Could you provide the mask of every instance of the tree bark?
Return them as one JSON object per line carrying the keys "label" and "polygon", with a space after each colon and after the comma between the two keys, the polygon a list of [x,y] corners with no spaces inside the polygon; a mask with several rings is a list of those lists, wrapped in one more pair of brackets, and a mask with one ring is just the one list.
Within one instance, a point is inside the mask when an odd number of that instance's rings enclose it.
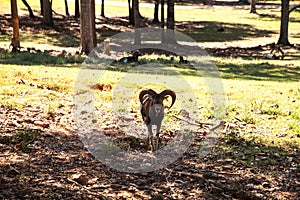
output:
{"label": "tree bark", "polygon": [[75,0],[75,13],[74,17],[77,18],[81,17],[80,16],[79,5],[79,0]]}
{"label": "tree bark", "polygon": [[140,18],[138,8],[138,1],[140,0],[132,0],[132,7],[134,19],[135,36],[134,40],[134,44],[139,45],[141,44],[141,40],[140,25]]}
{"label": "tree bark", "polygon": [[68,6],[67,0],[64,0],[65,4],[65,12],[66,16],[70,16]]}
{"label": "tree bark", "polygon": [[256,14],[257,13],[256,8],[256,0],[250,0],[250,13],[252,13]]}
{"label": "tree bark", "polygon": [[81,51],[83,53],[88,54],[96,47],[97,43],[96,38],[95,19],[95,0],[81,0],[81,10],[80,21],[80,25]]}
{"label": "tree bark", "polygon": [[289,6],[290,0],[281,0],[281,19],[280,34],[279,39],[277,43],[277,44],[282,45],[290,45],[290,43],[288,39],[288,33],[289,15]]}
{"label": "tree bark", "polygon": [[52,10],[52,8],[51,4],[49,0],[43,0],[43,16],[42,23],[45,25],[49,26],[53,26]]}
{"label": "tree bark", "polygon": [[40,0],[40,4],[41,14],[42,16],[44,14],[43,7],[43,0]]}
{"label": "tree bark", "polygon": [[129,14],[129,24],[134,25],[134,19],[133,10],[131,6],[131,0],[128,0],[128,4]]}
{"label": "tree bark", "polygon": [[35,16],[30,6],[27,2],[26,0],[22,0],[22,1],[27,8],[29,13],[29,17],[31,18],[35,18]]}
{"label": "tree bark", "polygon": [[104,0],[102,0],[101,3],[101,16],[104,17],[105,17],[104,8]]}
{"label": "tree bark", "polygon": [[19,30],[19,20],[18,15],[17,0],[11,0],[11,10],[12,22],[13,32],[13,36],[11,40],[11,44],[13,49],[12,50],[13,52],[17,52],[18,51],[20,47]]}
{"label": "tree bark", "polygon": [[174,0],[167,0],[167,28],[173,30],[174,30],[175,19],[174,18]]}
{"label": "tree bark", "polygon": [[174,0],[167,0],[167,25],[166,38],[166,42],[169,43],[176,43],[176,41],[174,33],[175,20],[174,15]]}
{"label": "tree bark", "polygon": [[164,0],[161,0],[161,29],[162,27],[161,32],[161,43],[164,43],[165,41],[165,33],[164,28],[165,24],[164,13]]}
{"label": "tree bark", "polygon": [[153,21],[154,23],[158,23],[159,21],[158,15],[159,9],[159,0],[154,0],[154,6],[155,4],[154,11],[154,17]]}

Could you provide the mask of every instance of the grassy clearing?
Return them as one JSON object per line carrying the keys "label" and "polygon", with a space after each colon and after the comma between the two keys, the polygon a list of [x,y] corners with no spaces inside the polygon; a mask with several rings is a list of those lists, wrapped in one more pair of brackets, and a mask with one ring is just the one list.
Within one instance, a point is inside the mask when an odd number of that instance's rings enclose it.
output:
{"label": "grassy clearing", "polygon": [[[252,124],[248,130],[235,129],[244,139],[282,148],[287,149],[299,148],[300,140],[299,136],[300,132],[300,88],[297,82],[292,81],[284,82],[265,80],[260,81],[248,80],[223,79],[224,91],[226,98],[226,121],[232,121],[237,118],[248,124]],[[95,91],[95,106],[107,112],[111,112],[111,105],[115,106],[116,110],[122,112],[130,112],[130,110],[139,110],[138,93],[142,88],[151,86],[156,89],[161,90],[166,87],[170,87],[176,90],[179,97],[177,103],[169,114],[178,114],[180,110],[185,109],[189,111],[195,108],[200,108],[195,119],[201,121],[209,121],[213,116],[213,112],[214,106],[210,100],[210,96],[203,77],[190,76],[176,76],[166,77],[158,74],[146,75],[141,74],[106,71],[100,74],[97,70],[89,70],[86,72],[92,76],[94,72],[95,80],[83,80],[84,84],[90,85],[96,82],[110,84],[113,88],[113,92],[99,91]],[[10,108],[23,108],[29,106],[43,108],[46,112],[54,114],[58,112],[60,105],[64,103],[65,99],[71,98],[74,91],[74,86],[79,70],[78,68],[52,67],[37,66],[0,66],[1,76],[0,104]],[[193,90],[197,101],[190,104],[186,95],[190,86]],[[36,85],[45,85],[48,89],[37,88],[27,84],[18,84],[20,78]],[[180,77],[183,79],[179,82],[187,81],[187,86],[177,84]],[[172,118],[166,118],[168,123],[172,123]]]}
{"label": "grassy clearing", "polygon": [[24,66],[6,65],[7,66],[0,65],[1,77],[1,81],[0,83],[2,86],[0,90],[0,100],[1,104],[8,108],[17,108],[21,109],[28,106],[41,108],[47,113],[54,113],[58,112],[58,108],[63,103],[66,98],[70,97],[72,90],[72,81],[69,77],[69,75],[76,76],[76,69],[66,68],[47,67],[39,65],[28,66]]}

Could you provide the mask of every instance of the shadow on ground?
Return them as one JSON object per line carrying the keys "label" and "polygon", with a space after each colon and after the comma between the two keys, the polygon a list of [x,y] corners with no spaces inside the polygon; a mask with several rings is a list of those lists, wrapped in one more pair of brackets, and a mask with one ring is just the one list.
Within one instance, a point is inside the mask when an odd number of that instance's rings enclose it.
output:
{"label": "shadow on ground", "polygon": [[[94,159],[92,155],[86,151],[83,145],[75,133],[59,133],[44,131],[38,131],[34,129],[27,129],[26,146],[20,146],[21,140],[11,140],[14,136],[21,133],[17,131],[9,130],[11,136],[6,136],[4,130],[0,136],[0,149],[3,154],[0,158],[0,198],[25,198],[29,199],[40,198],[62,198],[95,199],[122,199],[126,198],[149,199],[177,199],[181,198],[188,199],[255,199],[292,198],[297,195],[296,181],[299,170],[294,168],[295,164],[299,162],[299,152],[287,152],[281,149],[247,141],[236,135],[226,135],[212,154],[200,159],[196,153],[202,142],[195,141],[188,152],[172,164],[157,171],[141,174],[135,174],[119,172],[104,165],[99,161]],[[135,143],[132,147],[137,149],[144,148],[143,146],[138,147],[134,138],[127,138],[121,141],[126,147],[127,143]],[[82,176],[82,180],[71,178],[78,174]],[[31,140],[31,132],[40,135]]]}
{"label": "shadow on ground", "polygon": [[184,33],[192,38],[197,42],[224,42],[228,41],[229,42],[235,40],[241,40],[245,38],[252,38],[267,37],[275,33],[274,31],[262,30],[256,29],[255,27],[248,24],[229,23],[215,22],[204,22],[200,21],[196,22],[191,22],[185,21],[187,22],[179,22],[176,26],[180,32]]}
{"label": "shadow on ground", "polygon": [[218,68],[221,73],[221,77],[225,79],[234,79],[255,80],[278,81],[285,81],[287,80],[296,82],[300,80],[300,68],[299,66],[289,65],[274,65],[267,62],[262,62],[264,63],[254,64],[241,64],[237,65],[233,64],[218,64]]}

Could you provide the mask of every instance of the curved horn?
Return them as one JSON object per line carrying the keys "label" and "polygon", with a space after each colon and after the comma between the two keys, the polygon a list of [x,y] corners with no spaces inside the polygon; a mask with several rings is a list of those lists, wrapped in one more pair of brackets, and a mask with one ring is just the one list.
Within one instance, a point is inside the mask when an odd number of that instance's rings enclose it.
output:
{"label": "curved horn", "polygon": [[139,95],[139,99],[141,103],[143,103],[143,99],[145,95],[151,95],[149,96],[156,95],[158,94],[153,90],[151,89],[145,89],[141,91]]}
{"label": "curved horn", "polygon": [[163,97],[163,98],[167,96],[168,95],[172,97],[172,102],[170,107],[168,108],[170,109],[172,107],[176,100],[176,95],[174,91],[167,89],[163,91],[159,94]]}

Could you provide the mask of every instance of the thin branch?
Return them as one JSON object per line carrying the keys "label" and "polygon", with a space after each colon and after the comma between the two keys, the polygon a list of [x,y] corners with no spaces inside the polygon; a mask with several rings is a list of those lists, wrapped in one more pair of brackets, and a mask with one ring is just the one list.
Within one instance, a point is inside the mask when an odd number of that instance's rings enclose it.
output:
{"label": "thin branch", "polygon": [[289,10],[289,14],[293,11],[300,7],[300,4],[295,6]]}
{"label": "thin branch", "polygon": [[208,130],[211,132],[214,131],[219,128],[225,125],[226,123],[226,122],[222,120],[223,121],[219,121],[221,122],[216,126]]}
{"label": "thin branch", "polygon": [[173,117],[177,119],[188,123],[189,124],[204,127],[202,126],[207,126],[214,125],[210,123],[196,122],[198,123],[192,122],[190,121],[179,117],[175,115],[172,115]]}
{"label": "thin branch", "polygon": [[204,172],[208,173],[206,172],[211,173],[219,174],[226,175],[242,175],[239,173],[235,173],[227,172],[223,172],[211,170],[200,170],[200,172],[206,173]]}

